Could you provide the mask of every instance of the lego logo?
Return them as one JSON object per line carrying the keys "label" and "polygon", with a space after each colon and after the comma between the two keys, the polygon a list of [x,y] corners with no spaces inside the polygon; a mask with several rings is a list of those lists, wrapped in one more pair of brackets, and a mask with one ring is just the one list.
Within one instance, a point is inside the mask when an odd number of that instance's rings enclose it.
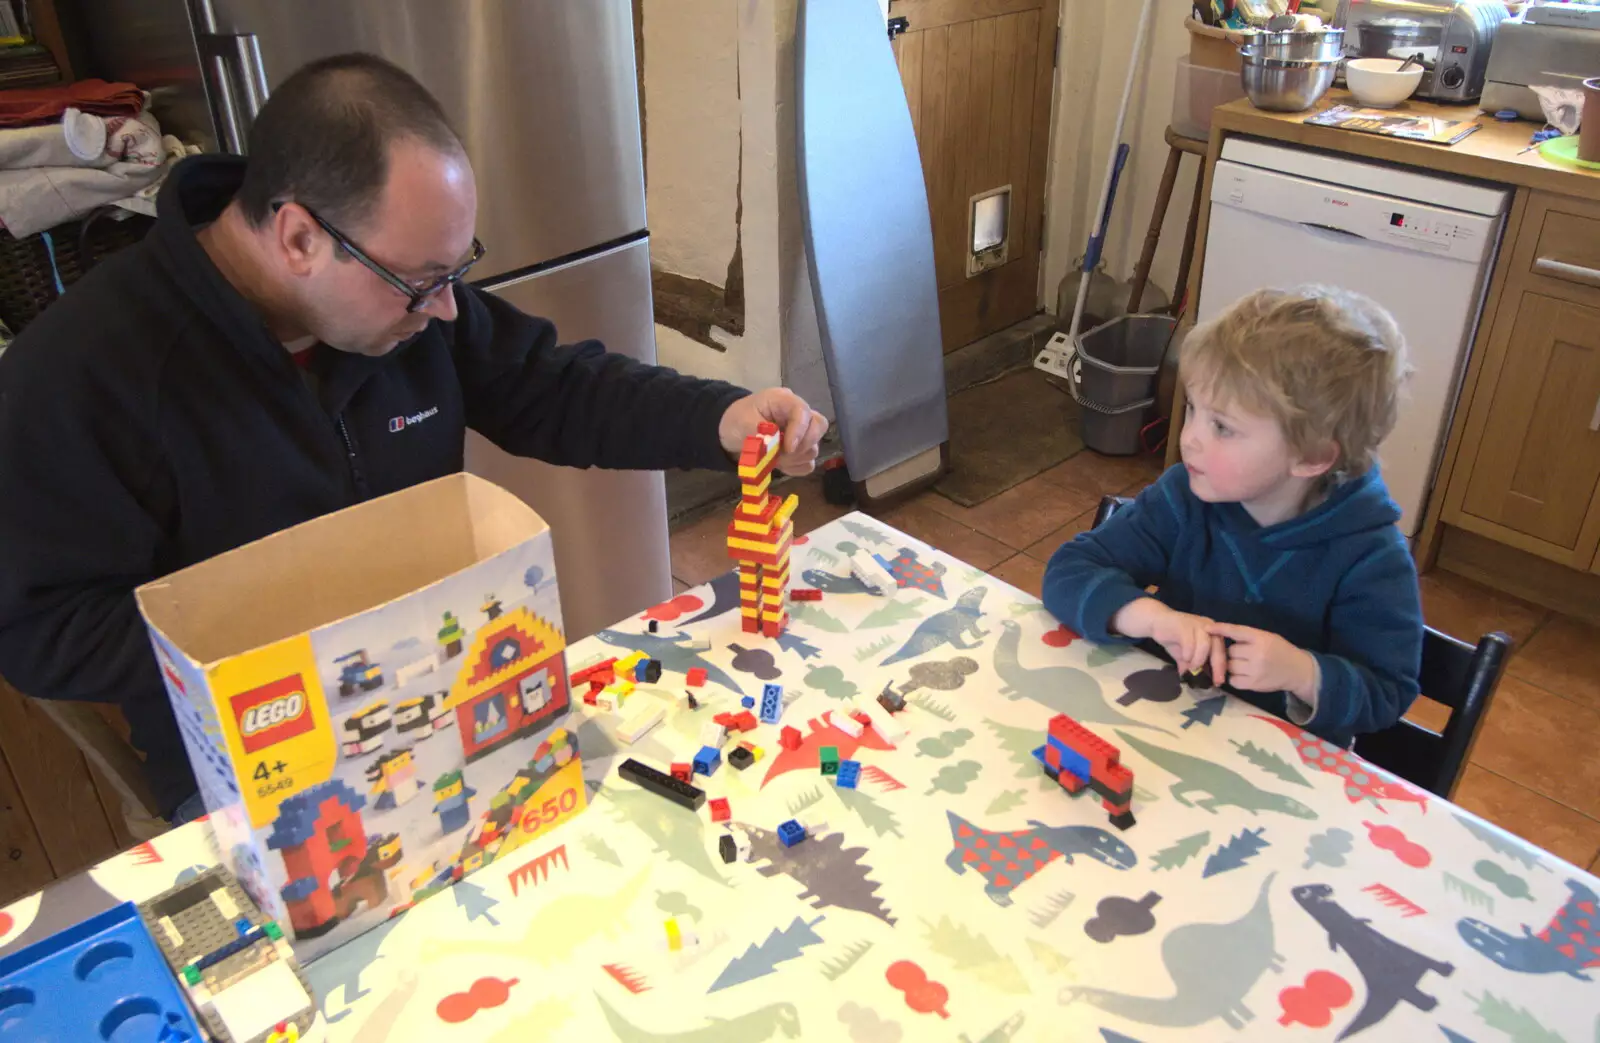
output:
{"label": "lego logo", "polygon": [[231,697],[233,719],[237,724],[240,742],[245,753],[253,753],[313,730],[316,726],[305,683],[300,674],[295,674]]}
{"label": "lego logo", "polygon": [[287,696],[274,699],[269,702],[250,707],[241,717],[240,726],[243,735],[252,736],[269,729],[293,720],[303,712],[305,707],[305,698],[303,693],[295,692]]}

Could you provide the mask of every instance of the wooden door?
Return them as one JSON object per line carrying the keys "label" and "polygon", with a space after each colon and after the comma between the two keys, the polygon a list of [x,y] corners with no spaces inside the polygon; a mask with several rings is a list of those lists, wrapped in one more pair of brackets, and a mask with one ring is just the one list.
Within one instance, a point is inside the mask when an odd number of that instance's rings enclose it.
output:
{"label": "wooden door", "polygon": [[889,17],[908,21],[893,41],[920,150],[931,212],[943,345],[946,352],[1022,320],[1038,310],[1046,161],[1059,0],[890,0]]}
{"label": "wooden door", "polygon": [[1504,356],[1462,508],[1468,513],[1558,547],[1576,551],[1600,483],[1600,431],[1594,430],[1600,403],[1600,308],[1531,291],[1521,292],[1514,308],[1503,310],[1500,323],[1506,323]]}

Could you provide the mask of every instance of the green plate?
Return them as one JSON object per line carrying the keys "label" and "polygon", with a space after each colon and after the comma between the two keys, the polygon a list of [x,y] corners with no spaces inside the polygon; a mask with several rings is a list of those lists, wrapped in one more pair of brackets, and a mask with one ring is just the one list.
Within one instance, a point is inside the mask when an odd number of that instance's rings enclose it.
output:
{"label": "green plate", "polygon": [[1589,170],[1600,170],[1600,162],[1582,160],[1577,157],[1578,139],[1577,135],[1573,135],[1549,139],[1540,144],[1539,150],[1542,156],[1550,161]]}

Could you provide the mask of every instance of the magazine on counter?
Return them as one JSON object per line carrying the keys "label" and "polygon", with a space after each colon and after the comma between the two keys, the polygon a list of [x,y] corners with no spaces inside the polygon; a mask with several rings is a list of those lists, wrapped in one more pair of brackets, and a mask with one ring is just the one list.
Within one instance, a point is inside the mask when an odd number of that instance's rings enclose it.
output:
{"label": "magazine on counter", "polygon": [[1448,146],[1460,141],[1478,129],[1478,124],[1472,121],[1452,120],[1424,115],[1413,115],[1382,109],[1364,108],[1348,105],[1338,105],[1304,119],[1304,123],[1337,128]]}

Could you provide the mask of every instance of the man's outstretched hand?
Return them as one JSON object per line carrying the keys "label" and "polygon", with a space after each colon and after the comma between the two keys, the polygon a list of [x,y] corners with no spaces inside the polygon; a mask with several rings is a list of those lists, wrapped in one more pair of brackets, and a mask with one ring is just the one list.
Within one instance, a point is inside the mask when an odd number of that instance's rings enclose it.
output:
{"label": "man's outstretched hand", "polygon": [[827,418],[811,409],[798,395],[786,388],[776,387],[756,392],[735,402],[727,408],[719,424],[719,440],[725,451],[737,459],[746,437],[758,433],[758,424],[769,421],[778,425],[782,440],[775,467],[789,475],[806,475],[814,469],[820,441],[829,426]]}

